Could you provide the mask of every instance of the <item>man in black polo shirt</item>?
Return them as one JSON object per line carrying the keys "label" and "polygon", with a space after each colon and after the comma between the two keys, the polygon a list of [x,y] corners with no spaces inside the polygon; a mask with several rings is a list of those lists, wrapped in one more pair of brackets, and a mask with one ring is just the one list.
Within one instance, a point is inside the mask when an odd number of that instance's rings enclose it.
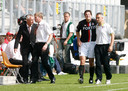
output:
{"label": "man in black polo shirt", "polygon": [[[80,62],[79,71],[80,78],[79,81],[78,79],[79,83],[83,83],[84,65],[85,65],[86,57],[90,58],[89,59],[90,69],[89,67],[90,71],[90,76],[89,83],[91,84],[93,83],[94,67],[94,51],[96,36],[96,24],[97,24],[95,19],[92,19],[92,12],[90,10],[86,10],[84,13],[86,19],[85,19],[81,21],[80,21],[77,27],[76,34],[77,38],[77,42],[79,49],[79,55],[81,63]],[[81,30],[81,37],[80,35],[79,31],[80,32]]]}

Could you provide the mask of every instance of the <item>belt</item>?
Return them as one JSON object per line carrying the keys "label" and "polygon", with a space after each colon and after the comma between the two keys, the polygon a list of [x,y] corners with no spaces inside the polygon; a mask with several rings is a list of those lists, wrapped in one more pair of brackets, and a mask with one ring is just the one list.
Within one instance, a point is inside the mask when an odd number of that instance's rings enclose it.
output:
{"label": "belt", "polygon": [[66,40],[66,38],[61,38],[61,40]]}
{"label": "belt", "polygon": [[106,46],[110,44],[108,44],[95,44],[98,46]]}

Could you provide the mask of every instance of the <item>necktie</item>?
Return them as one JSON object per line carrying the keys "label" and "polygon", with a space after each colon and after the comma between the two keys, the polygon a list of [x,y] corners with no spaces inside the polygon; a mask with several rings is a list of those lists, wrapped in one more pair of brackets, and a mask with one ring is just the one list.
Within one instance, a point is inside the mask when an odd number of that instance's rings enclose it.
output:
{"label": "necktie", "polygon": [[29,35],[31,32],[31,27],[28,27]]}
{"label": "necktie", "polygon": [[39,27],[39,23],[38,23],[35,30],[34,34],[36,35],[38,27]]}

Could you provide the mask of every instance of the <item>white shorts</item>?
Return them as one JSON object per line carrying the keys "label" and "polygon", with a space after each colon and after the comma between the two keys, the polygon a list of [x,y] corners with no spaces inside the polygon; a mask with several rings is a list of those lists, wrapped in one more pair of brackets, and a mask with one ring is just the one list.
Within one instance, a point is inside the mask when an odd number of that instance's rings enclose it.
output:
{"label": "white shorts", "polygon": [[94,48],[96,43],[94,42],[85,42],[87,43],[82,43],[80,47],[79,48],[79,56],[85,56],[89,58],[94,58],[95,54],[94,53]]}

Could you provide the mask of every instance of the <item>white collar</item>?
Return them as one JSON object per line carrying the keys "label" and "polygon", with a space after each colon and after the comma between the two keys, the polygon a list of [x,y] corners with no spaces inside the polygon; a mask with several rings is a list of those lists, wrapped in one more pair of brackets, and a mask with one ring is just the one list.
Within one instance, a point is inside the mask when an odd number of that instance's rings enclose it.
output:
{"label": "white collar", "polygon": [[64,23],[65,24],[67,24],[71,21],[70,20],[69,18],[68,22],[65,23],[65,20]]}
{"label": "white collar", "polygon": [[41,20],[39,24],[39,25],[44,23],[44,20]]}
{"label": "white collar", "polygon": [[33,23],[30,27],[27,23],[27,27],[29,27],[27,28],[32,27]]}

